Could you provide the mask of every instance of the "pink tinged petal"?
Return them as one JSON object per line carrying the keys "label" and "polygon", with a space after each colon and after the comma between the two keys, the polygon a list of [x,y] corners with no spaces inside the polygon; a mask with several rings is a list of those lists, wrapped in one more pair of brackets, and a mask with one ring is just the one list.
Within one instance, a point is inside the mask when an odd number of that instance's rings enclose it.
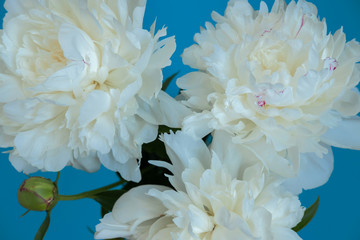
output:
{"label": "pink tinged petal", "polygon": [[360,137],[358,133],[360,132],[360,117],[354,117],[350,118],[345,118],[341,121],[339,123],[336,127],[328,129],[326,133],[321,136],[321,141],[331,146],[333,146],[343,148],[353,149],[360,150]]}
{"label": "pink tinged petal", "polygon": [[159,217],[164,214],[167,209],[163,206],[159,200],[153,197],[148,195],[149,190],[155,189],[162,192],[166,190],[170,190],[170,188],[164,186],[156,185],[141,185],[141,186],[133,188],[120,197],[115,204],[112,211],[114,219],[121,224],[131,224],[133,229],[143,222]]}
{"label": "pink tinged petal", "polygon": [[80,125],[81,126],[85,126],[94,120],[98,117],[103,113],[108,111],[111,105],[111,98],[108,93],[99,90],[95,90],[90,93],[80,109],[80,115],[78,121]]}
{"label": "pink tinged petal", "polygon": [[59,30],[59,42],[62,49],[64,53],[64,55],[68,60],[73,61],[79,62],[89,67],[89,71],[95,71],[99,66],[99,61],[97,55],[95,46],[93,40],[84,32],[80,29],[70,24],[64,23],[66,24],[62,24]]}
{"label": "pink tinged petal", "polygon": [[157,98],[153,98],[150,102],[147,102],[139,98],[138,97],[139,108],[137,114],[146,121],[152,124],[157,125],[164,125],[175,128],[180,128],[183,120],[187,116],[191,114],[190,110],[179,102],[172,98],[166,93],[164,91],[160,91]]}
{"label": "pink tinged petal", "polygon": [[332,73],[338,66],[339,65],[337,60],[334,58],[327,57],[324,61],[324,68],[329,70]]}
{"label": "pink tinged petal", "polygon": [[307,153],[301,154],[300,159],[300,166],[298,174],[295,178],[290,178],[286,180],[283,184],[285,187],[295,194],[300,194],[304,188],[304,190],[316,188],[321,186],[327,182],[330,177],[333,170],[334,164],[334,160],[332,151],[330,146],[326,146],[328,153],[323,156],[322,158],[317,156],[315,153]]}
{"label": "pink tinged petal", "polygon": [[72,162],[72,166],[77,169],[83,170],[90,173],[98,171],[100,168],[101,164],[95,152],[92,152],[85,156],[80,156],[77,158]]}

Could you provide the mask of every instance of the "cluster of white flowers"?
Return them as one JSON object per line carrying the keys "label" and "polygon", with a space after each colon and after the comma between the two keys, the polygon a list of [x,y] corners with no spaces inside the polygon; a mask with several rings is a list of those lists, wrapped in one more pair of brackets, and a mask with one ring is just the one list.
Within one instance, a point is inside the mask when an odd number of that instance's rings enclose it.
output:
{"label": "cluster of white flowers", "polygon": [[214,131],[225,131],[239,147],[254,152],[260,161],[271,171],[287,178],[295,177],[301,172],[297,192],[322,185],[329,179],[333,166],[331,146],[355,149],[360,149],[360,118],[356,116],[360,109],[360,95],[356,86],[360,79],[360,67],[357,63],[360,59],[360,44],[354,40],[347,43],[341,28],[333,35],[327,33],[326,23],[317,19],[317,9],[313,4],[300,0],[296,4],[293,0],[287,7],[283,0],[276,0],[270,13],[264,1],[260,5],[260,10],[255,12],[246,0],[231,0],[223,17],[216,13],[211,16],[217,23],[215,27],[208,23],[201,33],[195,35],[196,44],[184,50],[183,62],[199,70],[188,74],[178,80],[186,105],[196,111],[184,120],[183,131],[198,137],[202,137]]}
{"label": "cluster of white flowers", "polygon": [[[293,1],[288,5],[282,0],[276,0],[270,12],[263,1],[258,11],[254,10],[247,0],[230,0],[224,16],[214,12],[212,16],[217,25],[206,23],[206,29],[195,35],[196,44],[184,50],[183,62],[196,70],[178,79],[177,84],[182,90],[179,102],[161,90],[163,78],[162,69],[171,64],[170,58],[175,50],[175,37],[165,38],[166,32],[164,28],[155,33],[155,23],[148,32],[142,26],[146,0],[7,0],[5,4],[7,11],[0,39],[0,147],[12,147],[9,160],[17,170],[27,173],[38,171],[59,171],[68,165],[90,172],[96,171],[102,164],[109,169],[120,173],[124,179],[138,182],[141,178],[140,165],[143,144],[154,141],[158,136],[158,125],[164,125],[182,130],[159,136],[165,145],[171,163],[162,160],[150,161],[153,166],[167,169],[172,175],[166,175],[172,187],[156,185],[140,185],[123,194],[115,204],[112,212],[105,215],[96,229],[95,239],[123,238],[138,240],[213,240],[217,239],[238,240],[291,240],[301,239],[293,229],[302,219],[305,211],[297,196],[302,190],[318,187],[327,181],[333,169],[333,157],[331,146],[354,149],[360,149],[360,119],[357,115],[360,111],[360,94],[356,87],[360,79],[360,44],[354,40],[347,43],[341,28],[333,35],[327,33],[326,23],[318,19],[316,6],[304,0]],[[206,144],[202,138],[211,134],[211,144]]]}
{"label": "cluster of white flowers", "polygon": [[101,0],[60,1],[56,0],[7,0],[4,5],[7,11],[4,21],[4,28],[1,33],[0,52],[1,69],[0,90],[1,113],[0,118],[0,147],[13,147],[9,159],[17,170],[29,173],[39,170],[48,171],[58,171],[69,165],[91,172],[98,170],[101,164],[114,171],[119,171],[125,179],[137,181],[141,178],[137,159],[141,158],[141,145],[156,139],[159,125],[163,124],[172,127],[180,127],[182,118],[190,111],[160,90],[163,81],[162,68],[171,64],[169,59],[175,50],[175,41],[173,37],[158,40],[166,35],[166,30],[162,29],[155,34],[153,26],[150,32],[142,28],[146,0]]}
{"label": "cluster of white flowers", "polygon": [[132,189],[126,193],[116,202],[112,213],[106,214],[97,227],[96,239],[107,239],[121,236],[129,239],[144,240],[148,239],[155,240],[175,239],[182,240],[206,240],[225,239],[229,240],[246,239],[265,239],[288,240],[301,239],[292,229],[302,219],[304,211],[297,197],[281,186],[282,180],[268,174],[267,170],[260,164],[253,161],[239,151],[236,145],[229,142],[226,135],[219,136],[218,140],[212,143],[209,149],[201,139],[195,139],[185,133],[179,132],[164,136],[164,142],[173,165],[160,161],[153,161],[154,165],[166,167],[173,174],[169,179],[174,189],[156,185],[144,185]]}

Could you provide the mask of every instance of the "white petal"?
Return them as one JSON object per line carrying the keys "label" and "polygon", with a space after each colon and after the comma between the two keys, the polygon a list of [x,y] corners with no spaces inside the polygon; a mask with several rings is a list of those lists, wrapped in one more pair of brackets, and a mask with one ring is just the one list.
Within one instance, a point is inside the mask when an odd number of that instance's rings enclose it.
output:
{"label": "white petal", "polygon": [[207,213],[197,207],[193,205],[191,205],[187,208],[189,208],[188,213],[192,232],[196,234],[209,232],[210,230],[211,232],[214,227],[214,225]]}
{"label": "white petal", "polygon": [[129,226],[125,224],[121,224],[114,219],[113,214],[114,213],[107,213],[101,220],[100,218],[101,223],[97,225],[96,226],[96,232],[94,238],[97,239],[111,239],[119,237],[129,237],[132,235]]}
{"label": "white petal", "polygon": [[196,139],[180,131],[175,134],[165,134],[163,137],[167,153],[172,162],[175,172],[172,173],[176,176],[180,177],[183,170],[191,165],[190,161],[199,161],[201,165],[205,168],[209,168],[210,161],[211,157],[209,150],[204,142],[200,139]]}
{"label": "white petal", "polygon": [[72,62],[65,67],[57,71],[50,76],[42,83],[30,89],[37,92],[58,91],[73,91],[77,95],[81,93],[80,87],[81,89],[80,83],[82,79],[85,75],[85,66],[78,62]]}
{"label": "white petal", "polygon": [[160,202],[159,200],[146,194],[151,189],[156,189],[160,191],[164,191],[169,189],[168,187],[157,185],[141,185],[141,186],[133,188],[124,194],[115,204],[112,211],[114,219],[120,223],[126,224],[127,223],[134,223],[135,226],[145,221],[155,218],[159,217],[165,213],[166,209]]}
{"label": "white petal", "polygon": [[256,156],[267,168],[283,177],[294,177],[298,171],[299,165],[299,153],[297,148],[291,148],[287,150],[286,156],[283,156],[274,150],[273,146],[265,141],[266,140],[262,139],[261,140],[251,143],[240,145],[238,147],[244,148],[248,150]]}
{"label": "white petal", "polygon": [[22,91],[20,82],[14,77],[6,74],[0,74],[0,102],[3,103],[9,102],[13,101],[17,99],[23,99],[23,93]]}
{"label": "white petal", "polygon": [[71,24],[63,23],[59,30],[59,42],[64,53],[64,56],[69,60],[82,62],[84,65],[88,65],[90,67],[90,71],[95,71],[98,67],[99,64],[98,59],[93,41],[85,32]]}
{"label": "white petal", "polygon": [[[153,240],[158,240],[171,239],[172,233],[179,230],[173,223],[171,217],[167,217],[165,216],[160,218],[155,222],[155,223],[151,225],[151,227],[149,231],[148,237]],[[171,226],[172,224],[172,227],[168,227]]]}
{"label": "white petal", "polygon": [[81,156],[74,160],[72,164],[73,167],[79,169],[83,170],[90,173],[95,172],[99,170],[101,165],[99,160],[96,154],[94,153],[92,153],[86,156]]}
{"label": "white petal", "polygon": [[240,217],[240,216],[228,211],[224,206],[223,208],[222,208],[216,212],[214,217],[216,224],[217,224],[229,230],[233,231],[240,230],[243,234],[248,236],[252,236],[250,229],[246,221]]}
{"label": "white petal", "polygon": [[322,157],[318,157],[315,153],[305,153],[300,155],[300,166],[297,177],[288,179],[284,182],[284,186],[288,189],[295,194],[300,194],[304,188],[304,190],[311,189],[321,186],[327,182],[330,177],[333,170],[334,164],[334,160],[332,151],[330,146],[326,146],[328,153]]}
{"label": "white petal", "polygon": [[101,163],[107,168],[113,171],[119,172],[122,177],[126,180],[129,181],[139,182],[141,179],[141,174],[139,165],[137,159],[133,158],[125,159],[127,160],[123,163],[119,162],[113,155],[115,154],[112,152],[110,152],[106,154],[102,154],[98,153],[98,157],[99,157]]}
{"label": "white petal", "polygon": [[199,113],[193,114],[189,116],[184,119],[183,126],[182,130],[187,133],[191,135],[199,138],[203,138],[213,130],[211,126],[214,119],[213,115],[209,112],[205,111],[203,113]]}
{"label": "white petal", "polygon": [[13,153],[9,155],[9,160],[15,169],[19,172],[23,172],[26,174],[34,173],[35,172],[39,170],[39,169],[29,164],[29,162],[25,160],[25,159],[21,157],[17,154],[15,153]]}
{"label": "white petal", "polygon": [[151,102],[148,103],[143,100],[139,98],[138,101],[140,107],[138,111],[138,115],[148,122],[149,122],[155,125],[165,125],[170,127],[177,128],[181,127],[183,119],[191,113],[191,111],[179,102],[172,98],[166,93],[164,91],[160,91],[157,98],[153,98]]}
{"label": "white petal", "polygon": [[80,115],[78,120],[80,125],[80,126],[84,126],[88,124],[95,119],[100,115],[105,112],[109,110],[111,103],[111,99],[108,93],[98,90],[93,90],[88,96],[86,100],[83,104],[80,110]]}
{"label": "white petal", "polygon": [[345,118],[341,121],[339,122],[338,126],[330,129],[321,137],[321,141],[331,146],[360,150],[360,135],[358,134],[360,131],[360,117],[355,117],[351,118]]}
{"label": "white petal", "polygon": [[140,182],[141,178],[140,165],[140,163],[138,163],[137,159],[129,159],[126,163],[122,164],[121,163],[121,168],[118,170],[121,176],[125,179],[129,181],[138,182]]}
{"label": "white petal", "polygon": [[273,230],[273,235],[274,239],[279,240],[302,240],[296,232],[291,229],[287,228],[278,227],[274,227]]}
{"label": "white petal", "polygon": [[[151,59],[149,65],[150,68],[160,69],[170,65],[171,63],[170,57],[171,57],[174,52],[176,48],[175,37],[168,37],[158,42],[156,51],[155,51],[151,57]],[[166,34],[166,32],[163,33]]]}

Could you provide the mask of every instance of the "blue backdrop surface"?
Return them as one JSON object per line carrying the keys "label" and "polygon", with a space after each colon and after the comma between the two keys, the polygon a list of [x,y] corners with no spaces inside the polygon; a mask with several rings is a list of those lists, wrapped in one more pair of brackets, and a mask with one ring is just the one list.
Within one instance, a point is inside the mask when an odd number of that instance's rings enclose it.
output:
{"label": "blue backdrop surface", "polygon": [[[314,190],[304,192],[300,197],[304,206],[309,206],[319,195],[321,200],[318,212],[314,219],[304,230],[300,231],[300,236],[304,239],[311,240],[326,239],[333,240],[337,239],[354,240],[360,240],[360,203],[359,198],[360,194],[358,185],[360,177],[360,151],[355,151],[340,149],[334,149],[335,161],[335,169],[332,176],[327,184]],[[175,72],[179,71],[181,76],[191,70],[182,64],[180,56],[184,49],[193,44],[193,35],[199,31],[200,26],[204,26],[206,21],[211,21],[210,13],[214,10],[222,14],[227,4],[227,0],[148,0],[144,26],[147,30],[152,23],[157,18],[157,27],[167,26],[169,35],[176,35],[177,49],[172,59],[174,64],[164,70],[164,75],[168,76]],[[1,216],[0,225],[0,240],[22,240],[33,239],[35,232],[45,216],[44,213],[32,212],[22,218],[18,218],[26,211],[17,203],[16,194],[18,188],[26,176],[15,171],[8,160],[8,155],[0,154],[0,212]],[[52,240],[75,239],[94,239],[88,228],[94,229],[100,217],[100,210],[98,204],[88,199],[69,202],[60,202],[52,213],[52,219],[49,231],[45,239]],[[329,32],[333,33],[343,25],[348,40],[355,38],[360,40],[359,24],[360,20],[360,0],[355,0],[311,0],[318,6],[320,18],[326,17]],[[102,168],[98,173],[90,174],[70,168],[66,168],[62,172],[59,184],[60,194],[73,194],[92,189],[117,181],[117,177],[114,173]],[[36,173],[34,174],[55,179],[55,173]],[[173,96],[178,90],[173,82],[170,87],[170,92]],[[252,4],[257,10],[260,3],[260,0],[252,0]],[[274,0],[267,0],[266,2],[270,7]],[[6,11],[2,8],[1,13],[3,18]],[[5,0],[0,0],[2,6]]]}

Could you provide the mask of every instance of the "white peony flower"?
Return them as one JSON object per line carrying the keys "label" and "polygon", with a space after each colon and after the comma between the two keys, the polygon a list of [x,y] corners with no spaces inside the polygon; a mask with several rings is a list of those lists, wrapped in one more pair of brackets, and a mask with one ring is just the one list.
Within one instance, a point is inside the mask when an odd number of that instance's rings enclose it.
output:
{"label": "white peony flower", "polygon": [[273,239],[280,240],[301,239],[292,229],[302,219],[304,212],[297,197],[286,190],[280,185],[282,181],[268,175],[261,164],[251,165],[252,161],[240,153],[234,144],[228,145],[228,138],[222,138],[217,142],[213,142],[210,151],[201,139],[197,140],[181,132],[176,133],[164,136],[165,145],[172,164],[160,161],[152,161],[156,165],[165,167],[174,174],[168,177],[174,189],[155,185],[145,185],[131,189],[116,202],[112,212],[104,216],[100,224],[96,228],[95,239],[122,237],[128,239],[145,240],[162,240],[166,239],[189,240],[212,240],[225,239],[230,240],[247,239],[258,240]]}
{"label": "white peony flower", "polygon": [[140,173],[137,159],[141,158],[141,145],[156,139],[158,125],[163,124],[177,128],[188,110],[164,93],[161,88],[163,78],[161,69],[171,64],[170,58],[175,49],[174,37],[158,40],[166,35],[166,30],[162,29],[155,34],[153,25],[150,32],[142,28],[146,0],[6,0],[5,7],[8,12],[4,19],[4,28],[1,32],[0,53],[1,58],[0,77],[0,101],[1,105],[0,124],[1,128],[0,141],[1,147],[13,147],[9,159],[18,171],[33,172],[39,169],[45,171],[58,171],[68,165],[91,172],[97,170],[101,163],[109,169],[120,172],[123,177],[129,180],[140,181]]}
{"label": "white peony flower", "polygon": [[[224,16],[213,12],[212,17],[217,23],[215,27],[208,23],[195,38],[196,44],[185,50],[183,56],[184,63],[200,71],[189,73],[178,80],[178,86],[183,89],[182,94],[186,99],[186,105],[198,112],[185,118],[183,131],[202,137],[215,130],[228,132],[236,144],[254,152],[269,169],[285,177],[295,177],[298,171],[305,173],[311,167],[324,173],[312,184],[302,187],[309,188],[316,187],[326,182],[332,171],[332,155],[329,145],[360,150],[360,120],[356,115],[360,110],[360,95],[356,86],[360,79],[360,67],[357,63],[360,59],[360,44],[354,40],[347,43],[342,28],[334,34],[327,34],[326,22],[317,19],[317,9],[313,4],[303,0],[293,1],[287,6],[283,0],[276,0],[270,13],[266,4],[261,2],[259,11],[254,11],[247,0],[230,0]],[[299,161],[299,153],[304,160]]]}

